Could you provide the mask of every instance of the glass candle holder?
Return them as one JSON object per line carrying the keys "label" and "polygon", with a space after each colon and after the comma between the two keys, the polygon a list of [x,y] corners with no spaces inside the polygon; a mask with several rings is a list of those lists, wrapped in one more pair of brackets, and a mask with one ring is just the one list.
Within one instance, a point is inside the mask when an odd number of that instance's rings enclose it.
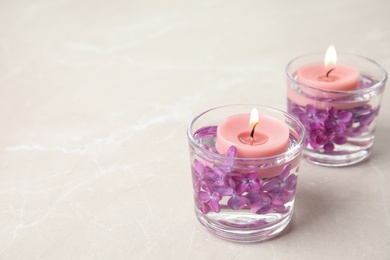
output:
{"label": "glass candle holder", "polygon": [[337,64],[343,64],[358,70],[355,89],[341,90],[336,91],[326,90],[302,82],[297,75],[297,71],[304,66],[321,63],[323,59],[323,53],[300,56],[292,61],[286,66],[287,82],[288,112],[296,117],[305,125],[307,132],[307,138],[304,145],[303,158],[312,163],[325,166],[343,166],[355,164],[369,157],[374,141],[375,124],[380,108],[381,100],[387,78],[385,69],[373,61],[360,56],[342,53],[337,56]]}
{"label": "glass candle holder", "polygon": [[[231,241],[244,242],[256,242],[271,238],[281,233],[290,222],[293,212],[298,173],[306,132],[302,123],[291,115],[275,109],[254,105],[230,105],[211,109],[194,118],[190,123],[187,131],[190,153],[190,157],[196,215],[201,224],[217,236]],[[224,119],[233,115],[249,113],[254,106],[258,111],[260,115],[266,115],[279,120],[288,127],[288,147],[285,152],[272,156],[261,158],[237,158],[234,149],[229,149],[226,155],[218,153],[215,147],[217,135],[217,127]]]}

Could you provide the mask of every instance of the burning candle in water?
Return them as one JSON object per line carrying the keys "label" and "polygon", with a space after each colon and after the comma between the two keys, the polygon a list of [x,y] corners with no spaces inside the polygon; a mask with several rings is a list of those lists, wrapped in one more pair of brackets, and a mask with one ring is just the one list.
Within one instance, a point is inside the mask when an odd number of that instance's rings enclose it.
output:
{"label": "burning candle in water", "polygon": [[336,50],[332,44],[328,49],[325,57],[324,64],[319,63],[309,64],[302,67],[297,70],[296,76],[298,81],[306,85],[311,87],[329,91],[344,91],[353,90],[357,89],[359,83],[360,75],[358,70],[351,66],[346,65],[337,63],[337,57]]}
{"label": "burning candle in water", "polygon": [[251,114],[239,114],[228,117],[222,123],[218,125],[217,130],[216,148],[219,153],[226,154],[230,146],[235,146],[237,150],[237,157],[246,158],[261,158],[276,155],[284,152],[288,149],[289,130],[285,123],[275,118],[264,115],[259,116],[256,109],[253,109]]}

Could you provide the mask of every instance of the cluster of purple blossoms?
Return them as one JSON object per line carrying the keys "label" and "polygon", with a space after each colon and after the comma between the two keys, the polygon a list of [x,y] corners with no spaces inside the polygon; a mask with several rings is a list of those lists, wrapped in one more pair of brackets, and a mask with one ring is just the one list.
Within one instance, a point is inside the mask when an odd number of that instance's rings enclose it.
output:
{"label": "cluster of purple blossoms", "polygon": [[[252,171],[245,173],[234,170],[234,165],[227,160],[219,165],[210,166],[195,158],[192,168],[194,189],[195,191],[195,198],[201,211],[205,214],[211,210],[219,214],[221,207],[227,207],[234,210],[247,209],[256,214],[266,214],[272,212],[283,213],[289,211],[284,205],[293,199],[295,192],[298,177],[294,174],[290,174],[291,164],[286,165],[280,175],[269,179],[261,179],[256,172]],[[228,157],[235,157],[236,153],[236,148],[232,146],[229,150]],[[226,205],[221,205],[221,200],[226,197]]]}
{"label": "cluster of purple blossoms", "polygon": [[314,150],[322,150],[326,153],[332,152],[335,148],[335,145],[342,145],[348,142],[348,137],[354,137],[359,135],[368,130],[369,125],[373,122],[378,113],[379,108],[374,109],[369,105],[365,105],[350,109],[340,110],[333,107],[329,107],[326,109],[316,109],[313,105],[309,104],[304,107],[293,104],[289,104],[289,112],[298,118],[304,125],[307,131],[306,146],[310,145]]}

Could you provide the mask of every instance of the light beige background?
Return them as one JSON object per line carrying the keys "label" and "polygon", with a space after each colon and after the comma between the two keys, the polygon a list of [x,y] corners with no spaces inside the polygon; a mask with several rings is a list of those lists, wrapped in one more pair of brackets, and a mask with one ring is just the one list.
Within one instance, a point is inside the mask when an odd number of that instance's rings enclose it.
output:
{"label": "light beige background", "polygon": [[179,1],[25,0],[9,1],[1,0],[0,8],[0,259],[337,259],[390,259],[390,141],[390,90],[385,92],[377,130],[377,137],[372,157],[362,164],[345,168],[328,168],[302,163],[298,186],[295,215],[285,234],[271,241],[255,244],[238,244],[221,240],[208,233],[197,221],[194,216],[187,142],[185,132],[188,123],[194,116],[211,107],[236,103],[254,103],[286,110],[284,67],[291,58],[310,52],[325,51],[329,44],[334,44],[338,50],[367,56],[390,70],[390,0],[303,1]]}

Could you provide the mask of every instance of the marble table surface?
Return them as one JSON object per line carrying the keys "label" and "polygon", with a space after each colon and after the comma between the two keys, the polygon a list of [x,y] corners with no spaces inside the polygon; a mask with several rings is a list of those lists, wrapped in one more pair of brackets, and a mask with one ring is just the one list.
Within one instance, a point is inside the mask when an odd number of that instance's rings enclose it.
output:
{"label": "marble table surface", "polygon": [[272,240],[253,244],[227,242],[212,235],[199,224],[194,215],[186,127],[194,116],[209,108],[227,104],[248,103],[286,109],[286,88],[285,67],[288,61],[305,53],[325,51],[329,44],[334,44],[338,50],[366,56],[390,70],[390,0],[302,1],[224,1],[220,0],[182,1],[136,1],[66,0],[4,1],[0,5],[0,259],[319,259],[390,259],[390,89],[385,90],[377,128],[374,150],[370,159],[357,165],[341,168],[326,168],[302,162],[297,191],[294,217],[283,235]]}

